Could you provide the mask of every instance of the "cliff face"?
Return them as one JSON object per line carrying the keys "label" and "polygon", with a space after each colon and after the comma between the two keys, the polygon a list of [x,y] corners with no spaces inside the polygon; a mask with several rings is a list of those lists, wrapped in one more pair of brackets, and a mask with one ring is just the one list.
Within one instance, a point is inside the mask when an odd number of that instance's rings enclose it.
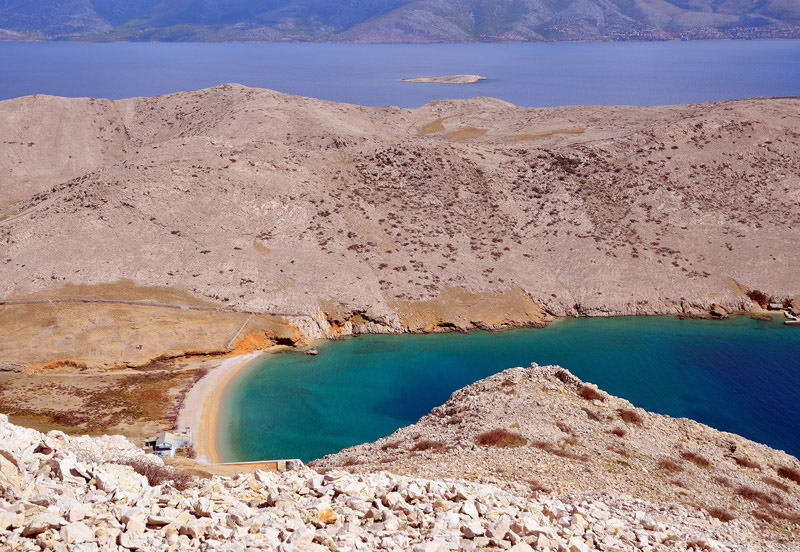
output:
{"label": "cliff face", "polygon": [[425,478],[462,478],[495,485],[515,493],[543,489],[556,494],[583,494],[611,489],[659,504],[680,504],[687,509],[700,508],[722,523],[713,522],[719,532],[713,537],[757,550],[794,550],[800,536],[800,462],[792,456],[729,433],[721,432],[693,421],[649,413],[585,383],[558,366],[533,366],[507,370],[454,392],[448,401],[417,422],[373,443],[355,446],[311,463],[317,469],[343,469],[360,474],[383,470]]}
{"label": "cliff face", "polygon": [[[0,545],[13,550],[209,550],[277,549],[292,550],[412,550],[416,551],[477,550],[630,550],[795,551],[800,525],[797,514],[800,473],[797,460],[734,436],[642,412],[642,428],[629,428],[630,437],[611,436],[616,448],[630,450],[613,464],[605,461],[583,433],[585,415],[570,406],[580,382],[557,366],[510,370],[456,392],[451,400],[416,425],[393,434],[391,447],[364,445],[325,460],[326,468],[314,471],[293,460],[285,473],[257,471],[230,477],[197,478],[137,449],[122,437],[69,437],[55,430],[46,434],[12,425],[0,414]],[[565,409],[550,411],[550,421],[537,429],[541,433],[563,432],[568,423],[575,430],[576,441],[563,448],[553,443],[553,450],[562,451],[550,467],[548,485],[572,489],[570,494],[557,496],[519,474],[530,466],[522,457],[510,458],[507,450],[488,446],[485,454],[465,453],[454,441],[453,423],[441,424],[448,410],[457,406],[464,420],[454,440],[471,439],[478,408],[498,411],[536,397],[542,403],[560,402]],[[699,450],[693,461],[673,460],[684,467],[669,476],[683,481],[684,496],[676,500],[641,500],[666,484],[657,470],[646,476],[641,444],[660,431],[660,446],[676,446],[676,450]],[[418,452],[403,451],[416,438],[404,439],[413,430],[428,438],[446,435],[443,448],[415,447]],[[421,470],[411,477],[388,472],[350,473],[328,467],[345,458],[346,469],[371,472],[366,462],[403,471]],[[626,403],[595,390],[604,400],[586,404],[604,420],[610,409]],[[520,433],[532,439],[532,424],[541,424],[541,409],[528,417],[518,415]],[[723,464],[733,458],[749,459],[750,465],[736,469]],[[715,446],[723,441],[737,447],[723,458]],[[695,485],[714,474],[720,489]],[[736,503],[727,510],[709,506],[723,499]],[[505,425],[513,416],[496,415],[491,423]],[[390,449],[395,462],[384,462],[379,451]],[[432,473],[449,462],[446,480]],[[609,483],[616,476],[615,485],[629,478],[622,493]],[[669,432],[669,422],[683,427],[684,434]],[[534,446],[526,455],[553,455]],[[713,464],[702,468],[697,462],[706,456]],[[533,398],[528,387],[545,388]],[[577,455],[589,456],[574,469]],[[557,416],[561,429],[550,426]]]}
{"label": "cliff face", "polygon": [[[434,102],[416,109],[365,108],[228,85],[198,92],[116,101],[35,96],[0,102],[0,179],[0,299],[19,302],[1,307],[0,317],[11,326],[0,359],[30,363],[39,344],[59,344],[49,359],[74,356],[69,333],[79,319],[84,337],[113,328],[121,333],[109,362],[140,362],[152,336],[175,341],[165,351],[221,350],[254,323],[249,315],[276,315],[310,337],[339,333],[504,327],[542,323],[549,315],[697,313],[716,303],[729,311],[756,308],[745,292],[757,288],[778,301],[797,295],[800,264],[794,252],[800,226],[799,100],[757,99],[685,106],[521,108],[491,98]],[[170,335],[162,330],[188,317],[190,328]],[[212,321],[224,318],[224,334],[210,336]],[[128,334],[126,319],[135,319],[136,333]],[[92,358],[102,360],[102,337]],[[65,339],[42,339],[55,332]]]}

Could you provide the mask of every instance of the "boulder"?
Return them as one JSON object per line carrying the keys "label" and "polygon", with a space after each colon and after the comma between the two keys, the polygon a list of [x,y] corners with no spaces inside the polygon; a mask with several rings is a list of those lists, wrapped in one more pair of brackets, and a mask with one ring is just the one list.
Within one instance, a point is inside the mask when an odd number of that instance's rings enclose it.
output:
{"label": "boulder", "polygon": [[49,529],[53,529],[57,530],[67,524],[66,520],[57,515],[50,513],[43,513],[33,517],[23,530],[22,535],[26,537],[33,536],[43,533]]}
{"label": "boulder", "polygon": [[7,450],[0,449],[0,486],[7,486],[16,489],[21,489],[24,484],[24,477],[21,463],[18,456]]}
{"label": "boulder", "polygon": [[469,539],[473,539],[477,537],[484,536],[486,532],[481,523],[477,520],[472,520],[461,525],[461,532],[464,538]]}
{"label": "boulder", "polygon": [[67,544],[76,544],[94,540],[94,533],[90,527],[81,522],[72,522],[61,527],[60,534],[62,540]]}

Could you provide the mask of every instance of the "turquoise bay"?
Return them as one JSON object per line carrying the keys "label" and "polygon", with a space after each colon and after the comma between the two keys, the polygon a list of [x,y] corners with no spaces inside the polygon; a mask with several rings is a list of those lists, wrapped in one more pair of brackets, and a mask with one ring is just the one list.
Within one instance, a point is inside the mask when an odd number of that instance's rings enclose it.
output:
{"label": "turquoise bay", "polygon": [[526,329],[497,333],[367,336],[318,344],[319,356],[290,353],[270,354],[255,362],[237,376],[226,391],[217,427],[223,461],[297,457],[308,461],[355,444],[375,440],[419,419],[435,406],[444,403],[452,391],[506,368],[536,363],[562,365],[581,378],[650,411],[690,418],[800,456],[800,328],[785,326],[779,318],[767,323],[740,316],[726,321],[681,320],[668,317],[600,319],[562,319],[543,329]]}

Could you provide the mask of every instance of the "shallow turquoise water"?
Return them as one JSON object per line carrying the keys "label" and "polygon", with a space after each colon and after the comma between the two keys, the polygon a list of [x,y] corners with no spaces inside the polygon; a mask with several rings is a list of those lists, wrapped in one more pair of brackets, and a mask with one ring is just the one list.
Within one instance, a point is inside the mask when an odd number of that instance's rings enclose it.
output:
{"label": "shallow turquoise water", "polygon": [[375,440],[419,419],[435,406],[444,403],[453,391],[503,369],[533,363],[562,365],[581,378],[646,409],[678,417],[688,417],[725,431],[732,431],[800,457],[800,327],[785,327],[780,319],[764,323],[743,316],[724,321],[681,320],[670,317],[589,319],[561,319],[545,329],[528,329],[497,333],[371,336],[318,344],[318,357],[294,353],[273,354],[255,362],[234,380],[224,399],[218,427],[225,461],[299,457],[307,461],[355,444]]}

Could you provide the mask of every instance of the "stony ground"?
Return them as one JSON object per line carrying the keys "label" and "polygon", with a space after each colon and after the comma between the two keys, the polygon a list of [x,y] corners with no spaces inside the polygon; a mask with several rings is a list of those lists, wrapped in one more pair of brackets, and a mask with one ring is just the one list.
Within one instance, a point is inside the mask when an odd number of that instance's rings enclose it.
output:
{"label": "stony ground", "polygon": [[789,549],[800,550],[800,462],[792,456],[733,434],[721,432],[688,419],[676,419],[634,408],[630,403],[584,383],[559,366],[535,366],[510,369],[456,391],[449,400],[416,423],[378,441],[350,448],[312,463],[316,469],[344,469],[361,474],[385,470],[417,477],[440,478],[460,478],[496,485],[516,493],[541,489],[560,494],[613,489],[657,503],[679,503],[688,508],[701,508],[721,519],[736,519],[763,532],[761,549],[774,551],[782,541]]}
{"label": "stony ground", "polygon": [[11,425],[0,415],[0,546],[5,550],[31,551],[192,550],[281,550],[285,551],[410,550],[421,552],[456,550],[490,550],[587,552],[591,550],[682,550],[702,551],[790,550],[792,545],[768,543],[759,528],[739,518],[723,523],[704,511],[676,504],[655,505],[615,492],[586,493],[557,498],[540,492],[512,493],[494,486],[454,480],[429,480],[384,472],[356,475],[340,471],[317,472],[298,464],[285,473],[258,471],[252,474],[198,480],[164,467],[160,459],[145,455],[121,437],[71,438],[57,431],[45,434]]}
{"label": "stony ground", "polygon": [[[550,315],[697,313],[718,302],[727,311],[753,308],[746,291],[757,289],[779,302],[799,294],[800,262],[795,252],[800,224],[800,99],[755,99],[683,106],[520,108],[492,98],[433,102],[416,109],[364,108],[231,85],[200,91],[118,101],[35,96],[0,102],[0,300],[97,297],[94,289],[126,282],[116,299],[174,297],[168,316],[187,317],[181,334],[171,337],[166,327],[138,322],[146,315],[128,312],[148,307],[117,304],[112,314],[120,327],[138,326],[140,331],[120,341],[155,342],[164,350],[217,350],[223,338],[200,329],[218,322],[237,325],[209,309],[207,321],[186,307],[195,304],[242,313],[276,313],[308,337],[336,333],[505,327],[540,323]],[[37,342],[39,356],[47,351],[49,333],[77,322],[69,313],[47,312],[40,325],[17,332],[17,343]],[[88,314],[81,319],[82,336],[105,331],[110,314]],[[144,354],[133,347],[110,347],[107,362],[138,362]],[[31,347],[6,347],[0,361],[31,362]]]}

